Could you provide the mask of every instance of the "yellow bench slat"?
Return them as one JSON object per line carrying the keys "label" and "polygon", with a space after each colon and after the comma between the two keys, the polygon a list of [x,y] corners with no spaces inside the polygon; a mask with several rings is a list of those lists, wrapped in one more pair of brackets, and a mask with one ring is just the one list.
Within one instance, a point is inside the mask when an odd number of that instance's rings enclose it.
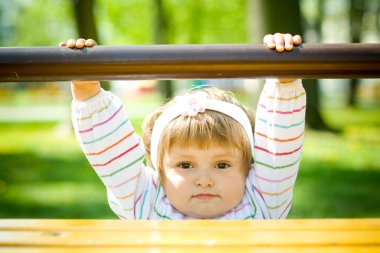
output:
{"label": "yellow bench slat", "polygon": [[309,219],[306,220],[212,221],[195,220],[191,221],[131,221],[109,220],[0,220],[0,252],[62,252],[66,251],[79,252],[145,252],[156,250],[167,252],[228,252],[250,252],[254,249],[264,252],[340,252],[380,252],[380,219]]}
{"label": "yellow bench slat", "polygon": [[340,230],[338,229],[348,230],[352,229],[357,230],[380,230],[380,219],[316,219],[260,220],[238,221],[193,220],[189,221],[182,220],[164,221],[132,221],[110,220],[91,220],[87,219],[71,220],[27,219],[4,219],[0,221],[0,230],[55,230],[59,229],[78,230],[102,230],[106,229],[117,230],[124,230],[127,228],[130,230],[167,230],[176,229],[180,226],[182,230],[196,230],[200,229],[221,230],[276,230],[306,230],[310,229],[317,230]]}
{"label": "yellow bench slat", "polygon": [[201,247],[184,247],[157,248],[143,247],[131,247],[129,248],[123,247],[52,247],[37,248],[35,247],[16,248],[6,247],[0,247],[0,253],[4,252],[9,253],[68,253],[66,252],[75,253],[144,253],[148,252],[175,253],[179,252],[182,253],[228,253],[252,253],[250,252],[259,253],[305,253],[303,252],[312,253],[379,253],[379,247],[339,247],[335,246],[327,247],[215,247],[211,248]]}
{"label": "yellow bench slat", "polygon": [[97,245],[126,246],[130,246],[134,245],[138,246],[155,245],[161,246],[174,245],[202,246],[227,245],[241,246],[248,245],[258,245],[262,246],[271,245],[279,246],[292,245],[346,245],[373,245],[380,244],[380,231],[338,231],[313,231],[301,230],[296,232],[290,231],[260,231],[248,233],[235,230],[230,232],[226,231],[195,231],[191,233],[179,229],[176,231],[135,231],[62,231],[54,232],[32,231],[12,231],[0,232],[0,245],[20,246],[24,245],[29,246],[45,246],[64,245],[77,246],[84,245],[88,246]]}

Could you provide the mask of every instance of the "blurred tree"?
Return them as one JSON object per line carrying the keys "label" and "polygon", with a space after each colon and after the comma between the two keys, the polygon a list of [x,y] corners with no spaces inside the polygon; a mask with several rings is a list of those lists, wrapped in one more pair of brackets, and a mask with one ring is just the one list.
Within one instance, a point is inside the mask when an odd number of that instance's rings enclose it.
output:
{"label": "blurred tree", "polygon": [[167,1],[167,11],[170,11],[170,37],[172,43],[185,44],[193,44],[197,43],[206,44],[235,43],[243,43],[247,41],[246,16],[246,7],[245,0],[222,1],[218,0],[198,0],[194,1],[190,0],[185,1],[177,0]]}
{"label": "blurred tree", "polygon": [[[153,0],[153,4],[154,22],[154,44],[168,44],[169,40],[169,19],[164,5],[163,0]],[[158,88],[161,94],[164,99],[169,99],[174,96],[173,83],[171,80],[160,80],[158,86]]]}
{"label": "blurred tree", "polygon": [[302,33],[301,24],[301,15],[300,11],[299,0],[289,0],[285,2],[281,3],[275,0],[248,0],[249,7],[250,13],[250,20],[253,24],[253,29],[255,29],[250,32],[255,35],[257,41],[261,42],[264,35],[270,33],[280,32],[283,33],[300,34]]}
{"label": "blurred tree", "polygon": [[[362,28],[364,12],[365,5],[365,1],[363,0],[350,0],[350,16],[349,14],[350,22],[350,37],[351,43],[359,43],[361,42],[362,34]],[[350,86],[348,98],[348,105],[352,106],[356,106],[357,104],[357,94],[359,86],[359,79],[350,79]]]}
{"label": "blurred tree", "polygon": [[[80,38],[86,38],[84,39],[92,38],[100,44],[97,29],[95,18],[94,9],[95,0],[72,0],[72,3],[75,15],[76,27]],[[110,83],[106,81],[102,81],[102,87],[106,90],[110,90]]]}
{"label": "blurred tree", "polygon": [[31,1],[25,0],[16,0],[14,1],[0,1],[0,37],[3,37],[0,41],[0,46],[39,46],[56,45],[64,39],[68,38],[73,31],[73,20],[71,16],[71,6],[69,1],[65,0],[35,0]]}
{"label": "blurred tree", "polygon": [[87,38],[91,38],[97,41],[99,41],[96,25],[94,11],[94,4],[95,0],[72,0],[72,3],[74,11],[77,30],[79,35],[79,37],[87,39]]}
{"label": "blurred tree", "polygon": [[375,13],[375,25],[377,33],[377,36],[380,36],[380,3],[378,2],[376,2]]}
{"label": "blurred tree", "polygon": [[163,0],[153,0],[153,9],[154,17],[153,21],[154,25],[154,32],[153,30],[154,38],[154,42],[157,44],[167,44],[169,39],[169,34],[168,36],[169,30],[169,19],[164,7]]}
{"label": "blurred tree", "polygon": [[[245,0],[225,1],[213,0],[201,1],[203,0],[191,1],[175,1],[153,0],[152,4],[154,16],[154,43],[159,44],[176,44],[174,43],[185,44],[214,43],[241,43],[246,41],[246,26],[244,20],[244,16]],[[159,89],[164,98],[169,98],[173,96],[174,92],[172,81],[165,81],[159,82]]]}
{"label": "blurred tree", "polygon": [[6,26],[4,23],[5,19],[4,17],[5,15],[5,8],[4,3],[0,3],[0,45],[2,45],[3,41],[7,40],[5,35],[7,27]]}
{"label": "blurred tree", "polygon": [[[265,34],[278,32],[296,34],[303,34],[302,19],[299,0],[289,0],[285,2],[281,2],[274,0],[248,0],[248,2],[250,13],[251,33],[255,35],[250,37],[256,41],[261,41]],[[307,92],[308,105],[307,108],[306,121],[309,127],[319,130],[330,130],[330,129],[322,118],[320,110],[320,103],[318,87],[318,80],[312,79],[306,79],[302,81]]]}

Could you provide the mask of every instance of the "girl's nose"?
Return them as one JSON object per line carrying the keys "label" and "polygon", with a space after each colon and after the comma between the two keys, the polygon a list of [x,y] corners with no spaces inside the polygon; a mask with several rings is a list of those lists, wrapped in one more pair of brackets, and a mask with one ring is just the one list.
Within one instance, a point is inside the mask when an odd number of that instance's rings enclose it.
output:
{"label": "girl's nose", "polygon": [[212,177],[208,171],[201,171],[197,177],[195,183],[197,186],[206,187],[212,187],[214,185]]}

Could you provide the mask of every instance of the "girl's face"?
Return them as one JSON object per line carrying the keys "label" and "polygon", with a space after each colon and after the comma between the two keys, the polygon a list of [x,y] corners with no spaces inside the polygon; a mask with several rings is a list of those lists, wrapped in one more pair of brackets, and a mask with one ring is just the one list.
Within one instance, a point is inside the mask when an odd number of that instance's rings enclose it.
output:
{"label": "girl's face", "polygon": [[208,148],[200,149],[193,145],[185,148],[175,145],[164,155],[163,160],[162,183],[166,194],[170,202],[176,209],[182,213],[195,218],[206,219],[215,218],[223,214],[237,206],[242,199],[245,189],[245,175],[243,168],[243,156],[238,148],[226,148],[217,144],[211,144]]}

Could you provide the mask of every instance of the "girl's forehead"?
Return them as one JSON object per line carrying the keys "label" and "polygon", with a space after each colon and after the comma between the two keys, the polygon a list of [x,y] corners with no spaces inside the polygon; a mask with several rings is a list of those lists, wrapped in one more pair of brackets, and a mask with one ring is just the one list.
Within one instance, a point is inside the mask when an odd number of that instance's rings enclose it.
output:
{"label": "girl's forehead", "polygon": [[169,152],[171,152],[175,150],[180,151],[203,151],[212,150],[217,151],[220,153],[226,152],[225,153],[237,152],[240,148],[230,143],[223,143],[219,141],[205,141],[189,140],[187,143],[173,142],[171,146],[170,147]]}
{"label": "girl's forehead", "polygon": [[200,148],[197,146],[191,146],[185,147],[175,146],[170,149],[166,155],[168,158],[176,160],[177,159],[190,159],[188,160],[196,159],[200,159],[204,161],[210,159],[212,160],[217,159],[226,159],[228,160],[238,158],[242,159],[243,154],[240,149],[236,148],[231,148],[227,146],[223,146],[216,144],[214,145],[210,145],[205,148]]}

